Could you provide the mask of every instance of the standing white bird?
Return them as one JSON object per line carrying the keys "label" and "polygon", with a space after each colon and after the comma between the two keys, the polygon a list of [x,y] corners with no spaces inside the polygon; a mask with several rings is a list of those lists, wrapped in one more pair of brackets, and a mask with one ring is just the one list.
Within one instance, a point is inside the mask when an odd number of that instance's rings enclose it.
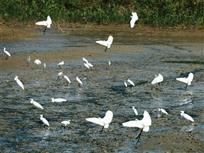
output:
{"label": "standing white bird", "polygon": [[52,21],[50,17],[51,16],[47,16],[47,20],[45,21],[39,21],[34,24],[39,25],[45,26],[45,29],[43,31],[45,34],[45,30],[46,32],[47,28],[50,28],[52,23]]}
{"label": "standing white bird", "polygon": [[78,81],[78,86],[82,86],[83,84],[81,80],[80,80],[78,76],[76,78],[77,83]]}
{"label": "standing white bird", "polygon": [[66,121],[62,121],[61,123],[64,127],[65,126],[69,125],[71,120],[64,120]]}
{"label": "standing white bird", "polygon": [[165,109],[161,108],[158,108],[158,111],[163,113],[164,114],[168,115],[168,113]]}
{"label": "standing white bird", "polygon": [[28,56],[27,61],[27,62],[28,67],[31,63],[31,58],[32,57]]}
{"label": "standing white bird", "polygon": [[90,65],[89,67],[88,63],[84,63],[84,66],[88,69],[90,69]]}
{"label": "standing white bird", "polygon": [[128,79],[127,81],[131,86],[135,86],[134,82],[132,80]]}
{"label": "standing white bird", "polygon": [[58,73],[57,76],[57,80],[59,80],[63,75],[63,71],[62,71]]}
{"label": "standing white bird", "polygon": [[18,76],[15,76],[14,80],[15,80],[18,85],[24,90],[24,86],[21,80],[19,80]]}
{"label": "standing white bird", "polygon": [[12,56],[11,55],[8,51],[7,51],[5,47],[4,47],[3,51],[6,55],[6,59],[7,59]]}
{"label": "standing white bird", "polygon": [[155,75],[155,77],[151,83],[153,85],[160,83],[163,81],[163,77],[160,73],[157,75]]}
{"label": "standing white bird", "polygon": [[46,69],[47,65],[46,63],[43,63],[43,68]]}
{"label": "standing white bird", "polygon": [[84,57],[82,57],[82,60],[86,63],[90,62]]}
{"label": "standing white bird", "polygon": [[135,23],[138,19],[138,16],[136,12],[132,12],[132,16],[130,16],[131,18],[130,23],[130,27],[133,28],[134,28],[135,24]]}
{"label": "standing white bird", "polygon": [[71,82],[71,81],[67,75],[63,75],[64,79],[68,82],[69,85]]}
{"label": "standing white bird", "polygon": [[106,53],[107,49],[109,49],[111,46],[113,42],[113,36],[110,35],[108,38],[108,40],[104,40],[96,41],[96,43],[102,45],[106,47],[105,50]]}
{"label": "standing white bird", "polygon": [[132,106],[132,109],[137,117],[138,114],[138,112],[135,107],[136,106]]}
{"label": "standing white bird", "polygon": [[183,112],[185,111],[179,111],[181,112],[180,115],[186,119],[192,122],[194,122],[194,119],[189,115],[185,113]]}
{"label": "standing white bird", "polygon": [[143,114],[143,119],[141,120],[136,120],[138,119],[131,121],[129,121],[121,124],[125,127],[136,127],[141,129],[140,133],[138,134],[137,139],[138,139],[137,142],[138,144],[141,135],[143,131],[146,132],[150,131],[149,130],[149,126],[150,127],[152,123],[151,118],[148,112],[145,110]]}
{"label": "standing white bird", "polygon": [[180,78],[176,78],[176,80],[186,84],[186,90],[188,86],[190,86],[192,81],[194,77],[194,74],[190,72],[188,75],[188,77]]}
{"label": "standing white bird", "polygon": [[65,64],[64,61],[59,62],[57,65],[59,68],[63,68],[61,67]]}
{"label": "standing white bird", "polygon": [[112,64],[110,60],[108,62],[109,67],[110,65],[111,67],[111,63]]}
{"label": "standing white bird", "polygon": [[34,64],[39,65],[43,64],[42,63],[41,60],[37,59],[35,59],[34,62]]}
{"label": "standing white bird", "polygon": [[103,118],[98,117],[100,118],[86,118],[86,121],[88,121],[99,125],[103,127],[104,128],[108,128],[110,123],[112,122],[113,114],[113,112],[109,110],[108,110]]}
{"label": "standing white bird", "polygon": [[124,86],[127,87],[128,87],[127,83],[128,82],[124,81]]}
{"label": "standing white bird", "polygon": [[60,98],[51,98],[51,101],[54,102],[60,103],[61,102],[66,102],[67,100],[68,99]]}
{"label": "standing white bird", "polygon": [[31,98],[30,101],[30,103],[34,105],[34,106],[43,110],[44,109],[42,105],[35,101]]}
{"label": "standing white bird", "polygon": [[40,119],[46,126],[50,126],[48,120],[46,118],[45,119],[41,113],[40,118]]}
{"label": "standing white bird", "polygon": [[88,69],[92,68],[93,66],[84,56],[82,59],[84,62],[84,66]]}

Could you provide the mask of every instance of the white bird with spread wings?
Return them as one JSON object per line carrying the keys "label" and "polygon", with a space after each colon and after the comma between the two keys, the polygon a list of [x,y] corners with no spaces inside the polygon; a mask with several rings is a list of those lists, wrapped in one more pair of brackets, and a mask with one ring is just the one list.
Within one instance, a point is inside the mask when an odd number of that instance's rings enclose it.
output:
{"label": "white bird with spread wings", "polygon": [[113,36],[110,35],[108,38],[108,40],[102,40],[96,41],[96,43],[106,47],[105,50],[106,53],[107,49],[109,49],[111,46],[113,42]]}
{"label": "white bird with spread wings", "polygon": [[129,17],[131,17],[130,26],[132,28],[134,28],[135,24],[135,23],[138,19],[137,13],[136,12],[132,12],[132,16]]}

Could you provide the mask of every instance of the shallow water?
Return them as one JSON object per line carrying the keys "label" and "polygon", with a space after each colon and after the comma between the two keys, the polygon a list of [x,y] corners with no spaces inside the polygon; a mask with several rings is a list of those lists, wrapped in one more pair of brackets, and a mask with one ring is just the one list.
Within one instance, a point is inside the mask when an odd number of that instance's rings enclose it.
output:
{"label": "shallow water", "polygon": [[[202,60],[204,59],[204,47],[203,42],[186,41],[180,40],[152,38],[116,37],[110,52],[103,52],[103,47],[96,45],[94,41],[105,38],[92,35],[63,35],[51,32],[32,40],[4,43],[0,43],[0,48],[6,46],[13,56],[5,63],[8,64],[18,56],[24,61],[29,54],[36,53],[45,56],[54,54],[52,58],[47,61],[42,61],[47,63],[46,69],[32,65],[26,67],[26,61],[17,68],[0,69],[0,102],[1,106],[0,111],[0,132],[1,136],[0,141],[0,147],[3,152],[65,152],[69,153],[76,152],[154,152],[204,152],[204,101],[204,72]],[[122,123],[136,118],[130,106],[134,106],[138,109],[141,119],[144,110],[149,111],[152,118],[152,125],[148,133],[143,133],[140,141],[136,147],[137,140],[135,139],[139,131],[137,128],[128,128],[122,127]],[[85,121],[86,117],[102,117],[108,109],[112,111],[114,116],[109,128],[100,133],[101,127]],[[57,73],[62,70],[57,67],[57,61],[54,57],[61,53],[64,54],[70,54],[70,57],[63,57],[65,64],[62,71],[71,78],[72,83],[68,86],[64,80],[57,80]],[[195,76],[191,86],[186,90],[184,84],[175,81],[175,78],[183,75],[189,72],[194,72]],[[157,87],[152,87],[150,83],[154,76],[159,73],[163,74],[164,78],[164,82]],[[86,58],[94,65],[94,69],[86,70],[81,59],[87,51],[92,51]],[[192,124],[179,116],[181,109],[185,111],[195,119],[195,124]],[[16,74],[23,81],[26,90],[22,91],[16,84],[13,79]],[[44,106],[45,110],[39,110],[29,103],[31,97],[40,103]],[[129,78],[135,82],[136,87],[130,88],[125,88],[122,81]],[[60,97],[68,99],[68,102],[60,103],[51,103],[51,97]],[[50,123],[50,128],[44,127],[40,120],[40,114],[44,115]],[[157,110],[160,107],[164,108],[169,112],[169,116],[160,115]],[[71,119],[71,124],[65,128],[60,125],[60,121]],[[80,89],[75,80],[76,75],[82,80],[84,84]],[[74,51],[80,51],[73,59],[72,56]],[[112,60],[112,65],[108,67],[108,60]],[[93,51],[97,54],[92,55]],[[5,60],[2,56],[1,60]]]}

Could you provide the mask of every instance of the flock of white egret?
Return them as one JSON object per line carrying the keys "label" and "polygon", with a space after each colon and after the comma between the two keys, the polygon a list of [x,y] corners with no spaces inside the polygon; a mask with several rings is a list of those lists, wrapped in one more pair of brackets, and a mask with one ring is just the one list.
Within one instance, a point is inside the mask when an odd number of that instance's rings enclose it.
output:
{"label": "flock of white egret", "polygon": [[[137,119],[121,123],[123,127],[135,127],[141,129],[141,131],[138,136],[138,142],[142,132],[148,132],[152,124],[152,120],[149,113],[145,110],[144,109],[143,118],[140,120]],[[106,113],[105,111],[105,116],[101,118],[102,117],[97,117],[85,118],[86,121],[102,126],[102,128],[108,128],[112,122],[113,116],[114,113],[110,110],[109,109]],[[105,46],[105,52],[109,49],[110,49],[113,42],[113,36],[110,35],[107,40],[102,40],[96,41],[96,43]],[[190,85],[193,79],[194,75],[193,73],[189,73],[187,77],[180,78],[176,78],[176,80],[182,82],[186,84],[186,88]],[[46,30],[51,27],[52,21],[50,17],[51,16],[48,16],[46,21],[42,21],[36,22],[36,25],[40,25],[45,26],[45,29],[43,30],[44,34]],[[164,81],[164,78],[161,73],[155,76],[155,78],[151,81],[152,86],[158,85]],[[134,28],[135,24],[135,23],[138,19],[137,13],[136,12],[132,12],[132,14],[130,24],[130,28]],[[124,80],[124,88],[132,87],[136,86],[134,82],[128,78],[127,80]],[[57,74],[58,79],[63,78],[64,78],[69,85],[71,82],[68,76],[63,74],[63,70]],[[83,63],[86,68],[89,69],[93,68],[93,64],[88,61],[85,57],[82,57]],[[33,99],[30,99],[30,103],[34,105],[35,107],[40,109],[43,110],[44,108],[41,104]],[[24,85],[17,75],[14,79],[15,80],[18,86],[23,90],[25,90]],[[180,115],[186,119],[194,123],[194,119],[189,115],[181,111]],[[67,99],[61,98],[51,98],[51,102],[54,102],[59,103],[67,101]],[[40,119],[44,125],[49,127],[50,125],[48,120],[41,114]],[[37,65],[43,65],[44,68],[46,68],[46,63],[43,63],[40,59],[36,59],[32,62]],[[77,76],[75,78],[77,82],[79,87],[83,87],[83,83],[81,79]],[[3,51],[5,54],[7,59],[11,57],[11,54],[4,47]],[[66,126],[70,124],[71,120],[66,120],[61,122],[62,126]],[[65,62],[61,60],[57,65],[61,70],[65,63]],[[158,108],[158,111],[167,115],[168,115],[168,113],[165,109],[161,108]],[[132,109],[136,116],[138,115],[137,109],[133,106],[132,105]],[[30,55],[27,60],[28,63],[31,63],[31,60]],[[109,66],[111,65],[111,61],[109,61]]]}

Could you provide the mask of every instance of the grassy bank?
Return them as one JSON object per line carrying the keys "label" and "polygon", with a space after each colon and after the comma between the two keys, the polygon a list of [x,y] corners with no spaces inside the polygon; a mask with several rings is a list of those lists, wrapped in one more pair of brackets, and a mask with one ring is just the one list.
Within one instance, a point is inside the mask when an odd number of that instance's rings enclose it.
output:
{"label": "grassy bank", "polygon": [[180,25],[185,26],[204,26],[204,0],[138,0],[0,0],[0,8],[1,20],[8,21],[34,21],[46,18],[47,15],[50,15],[55,21],[78,22],[83,23],[92,22],[100,24],[121,23],[127,23],[130,19],[130,15],[132,11],[137,11],[139,18],[138,24],[154,26],[160,27],[161,26],[176,26]]}

